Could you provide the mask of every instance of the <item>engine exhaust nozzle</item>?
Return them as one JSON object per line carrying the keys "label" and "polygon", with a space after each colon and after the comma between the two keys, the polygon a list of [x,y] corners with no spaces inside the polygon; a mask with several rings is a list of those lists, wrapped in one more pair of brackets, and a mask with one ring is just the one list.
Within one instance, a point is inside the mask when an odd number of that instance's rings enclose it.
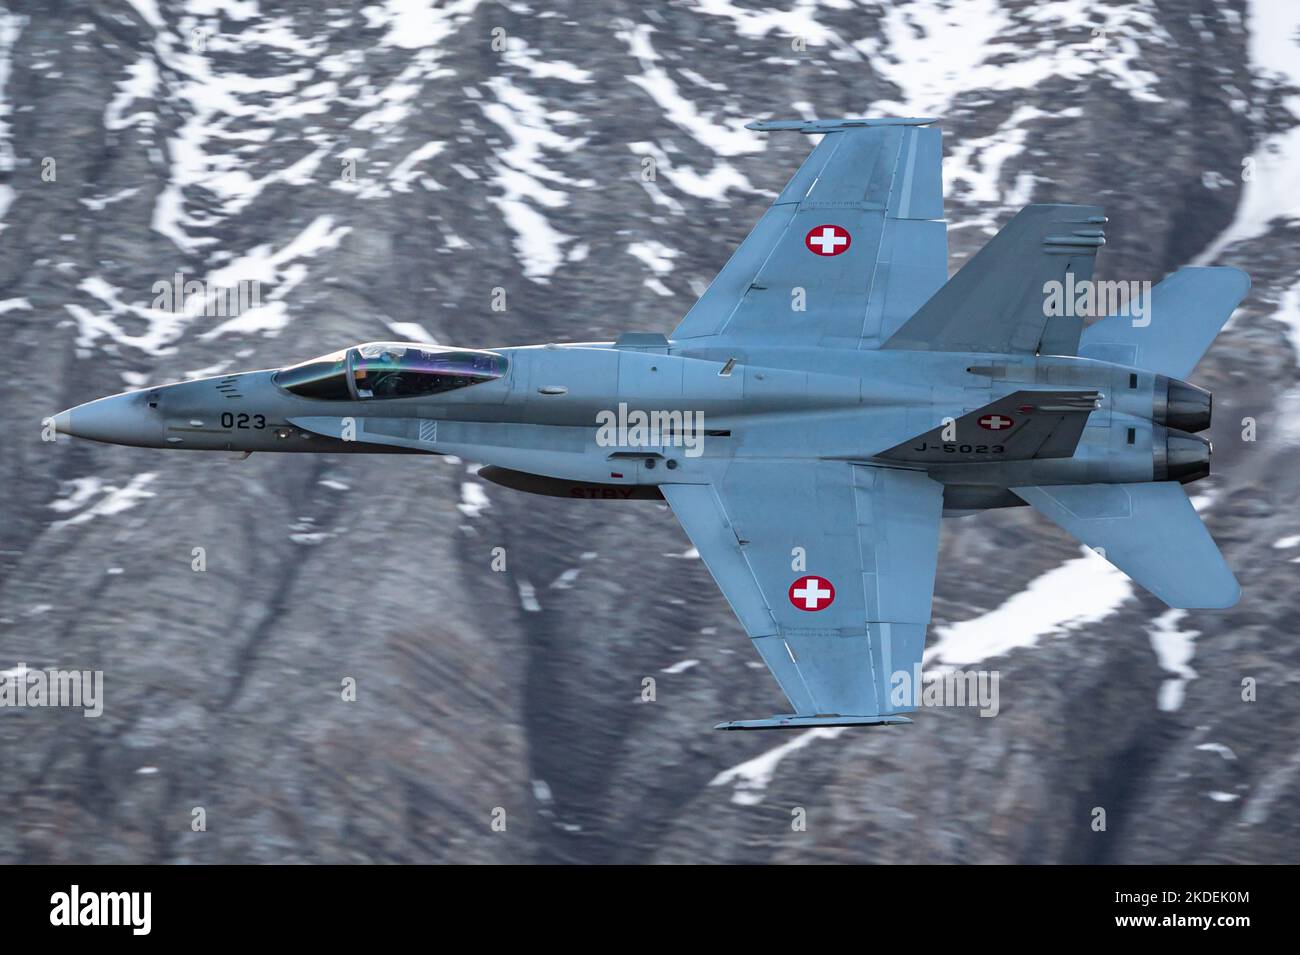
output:
{"label": "engine exhaust nozzle", "polygon": [[1153,422],[1180,431],[1191,433],[1203,431],[1210,427],[1212,415],[1212,393],[1182,380],[1158,376],[1155,383],[1153,405]]}
{"label": "engine exhaust nozzle", "polygon": [[1157,428],[1153,436],[1154,460],[1154,481],[1177,481],[1185,485],[1209,476],[1212,444],[1201,436],[1172,429]]}

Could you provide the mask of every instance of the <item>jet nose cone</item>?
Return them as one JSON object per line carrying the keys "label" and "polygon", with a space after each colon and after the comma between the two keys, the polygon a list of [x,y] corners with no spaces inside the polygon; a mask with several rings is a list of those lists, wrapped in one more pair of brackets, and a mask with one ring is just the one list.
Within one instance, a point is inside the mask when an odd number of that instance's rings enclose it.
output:
{"label": "jet nose cone", "polygon": [[91,401],[55,415],[53,421],[57,433],[108,443],[142,447],[163,447],[162,422],[148,404],[146,392],[139,392],[112,396]]}

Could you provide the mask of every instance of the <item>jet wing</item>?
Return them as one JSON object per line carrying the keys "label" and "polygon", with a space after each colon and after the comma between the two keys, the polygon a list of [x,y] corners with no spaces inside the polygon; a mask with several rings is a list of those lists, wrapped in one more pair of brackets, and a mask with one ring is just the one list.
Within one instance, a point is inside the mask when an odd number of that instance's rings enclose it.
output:
{"label": "jet wing", "polygon": [[797,173],[673,333],[674,340],[720,338],[720,343],[748,346],[777,344],[876,349],[947,281],[947,244],[940,169],[941,133],[926,119],[879,119],[751,123],[749,128],[825,134]]}
{"label": "jet wing", "polygon": [[[915,685],[914,668],[921,661],[930,614],[942,505],[942,487],[921,472],[834,462],[738,461],[731,463],[719,483],[662,485],[661,490],[796,712],[790,715],[720,724],[722,730],[909,722],[900,714],[915,709],[906,688]],[[897,693],[891,677],[906,672],[909,682]]]}

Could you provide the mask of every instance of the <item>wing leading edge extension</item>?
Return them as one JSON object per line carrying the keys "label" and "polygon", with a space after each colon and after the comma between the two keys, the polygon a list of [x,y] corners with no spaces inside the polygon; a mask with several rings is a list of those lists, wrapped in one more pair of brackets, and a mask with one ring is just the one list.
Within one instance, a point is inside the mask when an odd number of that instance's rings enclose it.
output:
{"label": "wing leading edge extension", "polygon": [[[670,337],[677,340],[714,338],[739,347],[776,344],[875,349],[947,281],[947,242],[942,200],[940,130],[926,127],[928,119],[878,119],[874,120],[780,121],[749,124],[752,129],[825,134],[805,162]],[[826,229],[830,229],[826,243],[816,243]]]}
{"label": "wing leading edge extension", "polygon": [[733,463],[720,483],[708,485],[663,485],[661,489],[752,641],[795,709],[795,714],[720,724],[720,729],[759,729],[815,725],[848,725],[906,722],[914,701],[895,687],[894,674],[906,673],[910,681],[923,653],[935,576],[943,487],[919,472],[834,462],[745,462]]}

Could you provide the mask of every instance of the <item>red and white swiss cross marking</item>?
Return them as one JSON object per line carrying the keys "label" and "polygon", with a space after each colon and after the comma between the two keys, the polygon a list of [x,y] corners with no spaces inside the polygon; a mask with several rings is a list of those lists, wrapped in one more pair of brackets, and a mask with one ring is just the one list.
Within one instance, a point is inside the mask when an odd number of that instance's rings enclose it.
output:
{"label": "red and white swiss cross marking", "polygon": [[829,580],[813,575],[798,578],[789,588],[789,599],[796,608],[809,612],[822,610],[830,606],[835,598],[835,589]]}
{"label": "red and white swiss cross marking", "polygon": [[848,250],[852,241],[850,233],[845,229],[837,225],[827,224],[817,226],[808,232],[805,238],[806,247],[815,254],[822,256],[835,256]]}
{"label": "red and white swiss cross marking", "polygon": [[1011,428],[1014,424],[1014,420],[1006,416],[995,414],[982,416],[978,419],[978,423],[982,428],[994,431],[1005,430]]}

